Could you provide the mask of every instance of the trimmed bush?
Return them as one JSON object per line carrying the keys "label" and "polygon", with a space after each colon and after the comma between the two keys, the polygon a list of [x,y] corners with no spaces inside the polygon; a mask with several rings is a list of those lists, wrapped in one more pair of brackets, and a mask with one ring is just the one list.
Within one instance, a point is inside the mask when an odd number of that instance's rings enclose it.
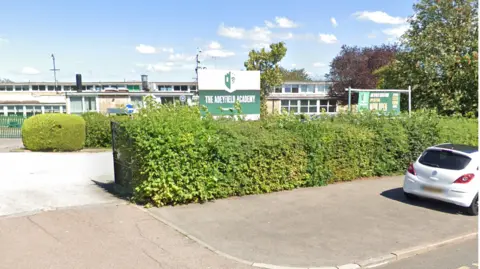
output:
{"label": "trimmed bush", "polygon": [[[126,164],[132,169],[133,196],[136,201],[157,206],[200,202],[232,196],[266,193],[302,187],[318,186],[365,177],[393,175],[403,173],[410,162],[418,157],[425,148],[436,144],[450,133],[443,125],[452,126],[459,122],[452,118],[443,119],[434,113],[426,111],[414,112],[411,116],[404,114],[398,116],[388,115],[381,116],[373,113],[325,115],[313,120],[284,114],[268,117],[260,121],[247,121],[227,119],[214,120],[208,115],[202,119],[199,107],[150,104],[131,120],[121,124],[126,129],[119,148]],[[472,141],[476,136],[473,121],[465,121],[460,128],[469,133],[465,141]],[[450,135],[458,141],[462,138]]]}
{"label": "trimmed bush", "polygon": [[44,114],[36,115],[25,120],[22,127],[22,137],[23,143],[26,149],[34,151],[74,151],[81,150],[85,143],[85,122],[82,117],[76,115],[60,114],[55,114]]}

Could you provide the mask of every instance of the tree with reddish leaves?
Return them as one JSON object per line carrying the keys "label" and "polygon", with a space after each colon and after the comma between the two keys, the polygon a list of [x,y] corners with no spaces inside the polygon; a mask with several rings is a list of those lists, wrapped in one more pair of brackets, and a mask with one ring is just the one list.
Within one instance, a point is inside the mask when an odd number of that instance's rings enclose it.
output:
{"label": "tree with reddish leaves", "polygon": [[[336,96],[346,101],[348,97],[348,93],[344,90],[349,87],[360,89],[372,89],[377,88],[377,77],[374,73],[374,71],[390,63],[394,58],[399,49],[396,45],[385,45],[369,47],[363,47],[343,45],[340,52],[333,60],[330,65],[330,72],[326,75],[326,79],[335,83],[330,93],[332,96]],[[356,102],[357,96],[352,94],[352,102]]]}

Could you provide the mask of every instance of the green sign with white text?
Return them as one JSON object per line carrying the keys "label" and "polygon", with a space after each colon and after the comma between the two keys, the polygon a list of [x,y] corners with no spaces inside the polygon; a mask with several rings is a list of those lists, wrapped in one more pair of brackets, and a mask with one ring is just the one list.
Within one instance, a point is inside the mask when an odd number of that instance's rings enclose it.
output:
{"label": "green sign with white text", "polygon": [[[199,70],[198,75],[199,105],[206,107],[209,113],[215,116],[243,115],[248,119],[259,119],[260,115],[260,73],[257,71],[238,71],[216,70]],[[237,110],[236,104],[240,104],[240,111]]]}
{"label": "green sign with white text", "polygon": [[390,92],[359,92],[359,98],[357,107],[357,111],[367,110],[374,111],[383,111],[389,113],[400,114],[400,93]]}

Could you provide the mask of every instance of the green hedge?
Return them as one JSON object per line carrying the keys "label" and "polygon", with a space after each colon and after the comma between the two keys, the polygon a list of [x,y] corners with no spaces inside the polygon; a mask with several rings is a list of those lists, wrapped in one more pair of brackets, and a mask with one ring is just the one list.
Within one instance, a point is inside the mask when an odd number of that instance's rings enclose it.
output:
{"label": "green hedge", "polygon": [[85,122],[82,117],[74,115],[51,113],[53,114],[42,114],[33,116],[25,120],[22,126],[22,137],[23,143],[26,149],[34,151],[76,151],[82,149],[85,143]]}
{"label": "green hedge", "polygon": [[130,118],[127,116],[107,116],[103,114],[95,112],[89,112],[82,114],[82,116],[86,123],[86,137],[85,148],[106,148],[111,147],[112,136],[111,132],[111,128],[110,124],[111,120],[118,121],[124,121]]}
{"label": "green hedge", "polygon": [[[415,112],[410,116],[403,114],[399,116],[379,116],[372,113],[356,114],[340,114],[334,117],[323,116],[315,120],[300,121],[298,117],[283,115],[274,116],[255,122],[224,120],[214,120],[209,116],[202,119],[199,107],[155,105],[143,110],[132,120],[123,123],[130,144],[124,143],[121,156],[127,159],[133,173],[133,194],[136,201],[157,206],[200,202],[232,196],[265,193],[291,189],[299,187],[318,186],[365,177],[394,175],[403,173],[410,162],[416,158],[426,147],[439,143],[448,138],[455,142],[468,142],[474,144],[477,131],[472,120],[442,118],[431,112]],[[469,135],[450,134],[450,129],[461,130]]]}

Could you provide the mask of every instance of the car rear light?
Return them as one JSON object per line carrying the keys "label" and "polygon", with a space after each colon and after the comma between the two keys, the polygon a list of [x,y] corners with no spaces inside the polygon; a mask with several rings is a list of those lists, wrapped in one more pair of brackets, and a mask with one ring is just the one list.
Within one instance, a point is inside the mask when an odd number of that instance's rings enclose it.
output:
{"label": "car rear light", "polygon": [[471,174],[466,174],[458,178],[454,183],[460,183],[462,184],[470,182],[474,177],[474,174],[470,173]]}
{"label": "car rear light", "polygon": [[409,171],[407,172],[413,175],[416,175],[415,168],[414,170],[413,164],[410,164],[407,171]]}

